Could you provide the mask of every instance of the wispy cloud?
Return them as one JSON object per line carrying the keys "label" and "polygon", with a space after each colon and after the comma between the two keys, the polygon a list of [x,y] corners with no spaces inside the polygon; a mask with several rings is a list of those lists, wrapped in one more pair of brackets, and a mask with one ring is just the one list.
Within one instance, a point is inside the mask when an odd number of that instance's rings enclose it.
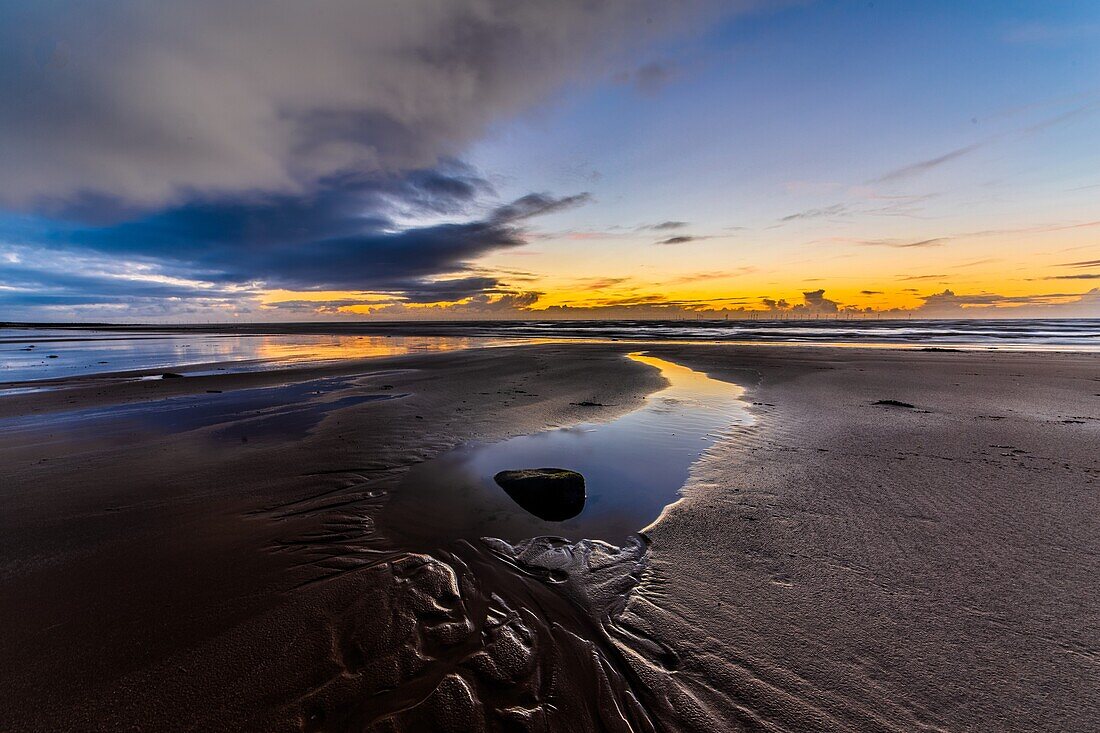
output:
{"label": "wispy cloud", "polygon": [[667,238],[656,242],[659,245],[675,245],[684,244],[709,238],[704,236],[684,235],[680,235]]}
{"label": "wispy cloud", "polygon": [[982,147],[985,143],[976,143],[952,150],[941,155],[904,166],[893,170],[871,181],[873,183],[888,183],[919,175],[967,155]]}
{"label": "wispy cloud", "polygon": [[642,225],[635,228],[639,231],[669,231],[681,229],[688,226],[688,222],[676,220],[668,220],[657,223]]}
{"label": "wispy cloud", "polygon": [[698,272],[685,275],[670,280],[664,284],[675,285],[680,285],[703,281],[715,281],[725,279],[733,278],[756,272],[757,268],[750,266],[745,266],[735,270]]}
{"label": "wispy cloud", "polygon": [[847,204],[839,203],[827,207],[819,208],[812,208],[781,217],[778,221],[787,222],[801,220],[844,216],[850,214],[850,209]]}
{"label": "wispy cloud", "polygon": [[884,240],[863,240],[856,243],[862,246],[870,246],[894,248],[900,249],[917,248],[938,247],[949,241],[949,238],[943,237],[912,241]]}
{"label": "wispy cloud", "polygon": [[979,259],[950,266],[956,269],[973,267],[1000,261],[998,258],[986,258],[982,259]]}
{"label": "wispy cloud", "polygon": [[630,278],[626,277],[602,277],[600,278],[587,278],[579,281],[578,287],[585,290],[601,290],[615,287],[624,283],[629,282]]}

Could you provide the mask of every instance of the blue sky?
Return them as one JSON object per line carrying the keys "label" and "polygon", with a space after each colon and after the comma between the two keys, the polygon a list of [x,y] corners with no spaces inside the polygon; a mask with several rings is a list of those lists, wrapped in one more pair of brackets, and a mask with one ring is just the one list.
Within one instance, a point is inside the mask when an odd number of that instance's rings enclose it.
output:
{"label": "blue sky", "polygon": [[[655,92],[603,82],[499,129],[469,156],[472,163],[504,175],[518,192],[534,177],[552,187],[589,186],[601,195],[602,207],[575,211],[573,219],[608,226],[657,218],[685,218],[714,225],[734,225],[728,214],[743,220],[776,218],[824,200],[829,184],[861,185],[895,169],[974,144],[988,146],[920,181],[901,181],[890,188],[901,193],[940,187],[973,188],[1000,182],[1042,195],[1053,181],[1067,187],[1100,183],[1097,115],[1086,112],[1057,126],[1056,134],[1026,133],[1027,128],[1100,101],[1100,6],[1095,3],[912,3],[818,2],[737,17],[654,53],[655,60],[670,67],[669,80]],[[945,213],[962,203],[956,198],[943,204]]]}

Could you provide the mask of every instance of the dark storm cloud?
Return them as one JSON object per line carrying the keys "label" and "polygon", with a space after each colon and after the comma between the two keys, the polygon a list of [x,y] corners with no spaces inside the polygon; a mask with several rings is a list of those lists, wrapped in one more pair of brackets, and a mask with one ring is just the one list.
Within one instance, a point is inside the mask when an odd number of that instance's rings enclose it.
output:
{"label": "dark storm cloud", "polygon": [[403,176],[365,177],[340,176],[328,181],[309,196],[259,194],[223,199],[198,201],[135,220],[112,225],[63,228],[49,235],[56,246],[157,264],[159,273],[220,283],[261,283],[266,288],[352,290],[371,290],[403,293],[420,302],[434,293],[452,300],[494,288],[497,280],[484,276],[438,281],[437,275],[465,271],[470,261],[491,251],[523,244],[525,221],[588,201],[586,194],[561,198],[533,193],[492,209],[478,218],[461,222],[401,227],[398,218],[461,214],[477,204],[477,196],[488,184],[461,168],[456,171],[416,171]]}
{"label": "dark storm cloud", "polygon": [[[636,67],[639,85],[659,84],[668,69],[637,65],[655,46],[708,16],[738,9],[708,0],[671,4],[650,0],[567,0],[521,4],[496,0],[408,0],[394,3],[332,0],[321,3],[258,3],[251,0],[193,0],[187,3],[105,0],[93,3],[0,2],[0,209],[37,216],[32,227],[0,217],[2,243],[54,257],[55,263],[21,261],[0,272],[4,298],[124,307],[127,296],[136,308],[189,308],[188,302],[249,307],[263,288],[376,292],[410,304],[469,298],[478,309],[501,308],[533,296],[507,292],[495,276],[472,269],[471,262],[490,252],[523,244],[530,219],[585,202],[586,195],[561,198],[537,193],[501,203],[482,177],[454,161],[494,126],[545,103],[565,87],[610,79],[617,70]],[[64,273],[82,271],[91,262],[97,274],[80,283]]]}
{"label": "dark storm cloud", "polygon": [[405,284],[395,283],[395,289],[399,291],[406,302],[417,303],[453,302],[495,290],[500,282],[495,278],[474,276],[470,277],[439,280],[435,281],[416,281]]}
{"label": "dark storm cloud", "polygon": [[[248,0],[193,0],[183,3],[112,0],[90,3],[43,2],[0,2],[0,137],[6,144],[0,174],[0,205],[27,210],[104,197],[114,203],[148,208],[188,200],[195,192],[306,191],[316,181],[341,171],[379,172],[431,167],[442,157],[460,154],[494,123],[540,104],[566,84],[608,78],[651,44],[698,20],[708,6],[728,11],[706,0],[670,4],[649,0],[569,0],[529,3],[477,0],[378,2],[333,0],[323,3],[259,3]],[[660,66],[639,69],[639,83],[650,84],[665,75]]]}

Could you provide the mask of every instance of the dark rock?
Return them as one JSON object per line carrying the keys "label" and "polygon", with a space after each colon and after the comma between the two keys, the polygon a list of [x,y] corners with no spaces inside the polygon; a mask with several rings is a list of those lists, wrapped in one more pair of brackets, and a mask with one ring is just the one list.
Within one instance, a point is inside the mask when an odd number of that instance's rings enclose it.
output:
{"label": "dark rock", "polygon": [[549,521],[562,521],[577,516],[584,508],[586,496],[584,477],[577,472],[558,468],[539,468],[501,471],[494,476],[494,480],[520,506],[537,517]]}
{"label": "dark rock", "polygon": [[59,356],[55,354],[52,354],[46,358],[53,359],[59,358]]}
{"label": "dark rock", "polygon": [[879,400],[873,403],[875,405],[891,406],[907,408],[915,408],[915,405],[909,403],[891,399],[887,399],[883,400]]}
{"label": "dark rock", "polygon": [[183,378],[183,375],[176,373],[166,372],[161,375],[161,379],[166,379]]}
{"label": "dark rock", "polygon": [[572,403],[570,404],[574,406],[589,407],[599,407],[608,406],[603,403],[596,402],[584,400],[579,402]]}

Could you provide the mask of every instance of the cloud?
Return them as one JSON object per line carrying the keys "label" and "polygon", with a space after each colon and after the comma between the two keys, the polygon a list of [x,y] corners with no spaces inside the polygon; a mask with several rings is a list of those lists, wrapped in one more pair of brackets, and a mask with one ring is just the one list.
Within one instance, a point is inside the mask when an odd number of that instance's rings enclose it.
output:
{"label": "cloud", "polygon": [[924,315],[939,317],[965,315],[969,317],[985,315],[1010,315],[1016,317],[1095,317],[1100,314],[1100,288],[1094,288],[1084,293],[1055,293],[1008,296],[992,293],[983,293],[960,295],[949,289],[923,297],[924,302],[916,311]]}
{"label": "cloud", "polygon": [[837,204],[826,207],[809,209],[779,218],[780,222],[787,222],[799,220],[843,216],[850,213],[848,205],[843,204]]}
{"label": "cloud", "polygon": [[631,280],[627,277],[601,277],[599,278],[588,278],[582,281],[580,287],[585,290],[601,290],[615,287]]}
{"label": "cloud", "polygon": [[876,295],[882,295],[884,291],[866,290],[861,290],[859,294],[867,296]]}
{"label": "cloud", "polygon": [[160,274],[148,264],[137,262],[120,262],[91,253],[76,253],[33,247],[5,245],[0,255],[0,310],[8,320],[112,320],[121,318],[149,320],[165,317],[185,318],[189,316],[222,317],[250,308],[254,303],[256,292],[248,286],[215,283]]}
{"label": "cloud", "polygon": [[[616,69],[631,68],[639,88],[655,88],[672,73],[669,63],[636,64],[678,33],[747,6],[695,0],[673,6],[653,0],[564,0],[552,3],[508,3],[495,0],[410,0],[398,3],[327,0],[322,4],[203,0],[181,4],[106,0],[58,9],[51,3],[0,3],[0,138],[5,142],[0,177],[0,209],[27,214],[31,225],[0,217],[0,237],[63,258],[93,260],[105,280],[85,282],[86,293],[46,267],[27,288],[28,272],[0,271],[0,289],[26,303],[37,287],[39,300],[121,307],[128,287],[136,309],[148,299],[250,307],[260,288],[381,292],[406,303],[486,299],[482,309],[506,296],[502,275],[475,271],[476,258],[527,242],[531,220],[588,201],[587,195],[558,197],[536,192],[502,204],[484,178],[455,161],[494,126],[552,101],[563,88],[609,80]],[[140,282],[130,275],[139,266],[147,276],[178,280],[176,290]]]}
{"label": "cloud", "polygon": [[691,273],[676,277],[668,281],[667,284],[680,285],[703,281],[708,281],[713,282],[719,280],[734,278],[756,272],[757,268],[753,266],[743,266],[734,270],[718,271],[714,270]]}
{"label": "cloud", "polygon": [[[304,191],[315,181],[342,171],[389,172],[434,166],[440,158],[460,154],[493,124],[543,103],[568,83],[604,78],[656,41],[726,9],[704,1],[673,5],[652,0],[566,0],[550,3],[410,0],[398,3],[332,0],[319,7],[311,3],[259,3],[248,0],[195,0],[185,3],[106,0],[67,5],[62,13],[53,3],[2,3],[0,14],[0,138],[5,141],[4,165],[0,169],[0,205],[24,209],[59,206],[79,196],[119,199],[129,205],[151,207],[188,200],[193,192]],[[643,66],[638,79],[651,80],[661,73]]]}
{"label": "cloud", "polygon": [[950,239],[943,237],[929,239],[914,241],[882,240],[864,240],[856,243],[862,246],[872,246],[907,249],[908,248],[940,247]]}
{"label": "cloud", "polygon": [[936,157],[907,165],[889,172],[871,181],[873,183],[883,183],[895,181],[919,175],[971,153],[982,147],[984,143],[976,143],[955,149]]}
{"label": "cloud", "polygon": [[1064,280],[1085,280],[1100,279],[1100,273],[1084,273],[1079,274],[1052,276],[1045,279]]}
{"label": "cloud", "polygon": [[413,281],[406,284],[396,283],[393,289],[407,302],[418,303],[452,302],[466,299],[497,289],[499,282],[496,278],[490,277],[473,276],[469,277],[422,281]]}
{"label": "cloud", "polygon": [[[402,175],[341,175],[324,182],[309,196],[256,193],[228,198],[202,199],[132,220],[105,224],[57,224],[39,236],[38,245],[59,253],[83,253],[114,261],[116,270],[137,262],[156,275],[227,285],[305,290],[379,291],[396,294],[412,302],[455,300],[496,289],[497,278],[472,273],[470,262],[487,253],[524,244],[529,220],[588,202],[587,194],[561,197],[536,192],[487,209],[483,194],[492,189],[468,168],[453,163],[445,168],[413,171]],[[402,219],[422,220],[435,217],[450,220],[417,226],[402,225]]]}
{"label": "cloud", "polygon": [[688,226],[688,222],[673,220],[669,220],[658,223],[649,225],[643,225],[638,227],[639,230],[664,231],[670,231],[684,228]]}
{"label": "cloud", "polygon": [[481,293],[457,303],[432,303],[428,305],[418,305],[403,301],[351,298],[344,298],[329,300],[291,300],[269,303],[263,306],[264,311],[293,317],[336,316],[360,319],[366,316],[383,319],[446,319],[509,318],[520,317],[539,301],[543,293],[536,291],[519,291],[492,295]]}
{"label": "cloud", "polygon": [[973,260],[955,265],[950,266],[953,268],[967,268],[1000,261],[1000,258],[983,258],[981,259]]}
{"label": "cloud", "polygon": [[839,303],[825,297],[824,289],[803,292],[803,303],[793,304],[784,299],[777,300],[767,297],[760,298],[761,302],[768,310],[777,311],[785,311],[795,314],[810,314],[819,315],[834,314],[840,311]]}
{"label": "cloud", "polygon": [[839,309],[838,303],[824,297],[825,289],[821,289],[814,291],[804,292],[804,305],[807,310],[816,313],[836,313]]}
{"label": "cloud", "polygon": [[[838,203],[823,207],[811,208],[781,217],[771,228],[779,227],[792,222],[825,218],[835,220],[845,220],[858,216],[881,216],[915,218],[921,218],[922,208],[920,204],[936,197],[935,193],[916,195],[882,195],[871,193],[865,193],[856,201]],[[875,243],[885,243],[893,240],[871,240]],[[853,241],[848,238],[841,241]]]}
{"label": "cloud", "polygon": [[707,238],[705,237],[686,235],[680,235],[667,238],[656,242],[656,244],[663,245],[670,245],[685,244]]}
{"label": "cloud", "polygon": [[1085,261],[1081,261],[1066,263],[1062,263],[1060,266],[1066,267],[1083,268],[1100,266],[1100,260],[1087,260]]}

